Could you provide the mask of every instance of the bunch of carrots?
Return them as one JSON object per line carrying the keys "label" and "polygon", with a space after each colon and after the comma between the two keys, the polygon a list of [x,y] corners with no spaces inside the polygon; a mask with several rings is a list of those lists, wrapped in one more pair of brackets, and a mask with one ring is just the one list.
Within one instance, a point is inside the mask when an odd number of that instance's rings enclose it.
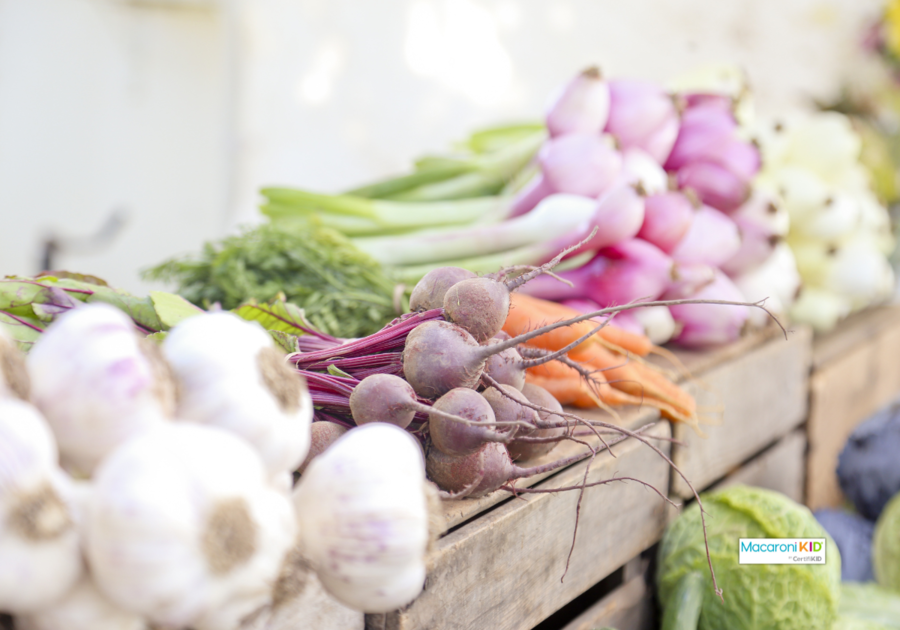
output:
{"label": "bunch of carrots", "polygon": [[[527,369],[526,381],[545,388],[562,404],[584,408],[599,407],[609,410],[613,407],[637,405],[647,405],[658,409],[663,417],[698,427],[696,403],[692,396],[670,380],[663,371],[645,360],[651,354],[669,354],[664,349],[654,346],[647,337],[608,324],[568,352],[566,361],[551,361]],[[542,326],[579,315],[577,311],[560,304],[514,292],[511,296],[511,307],[503,330],[513,337]],[[571,344],[597,327],[597,322],[584,321],[574,325],[562,327],[530,340],[526,346],[546,351],[557,351]]]}

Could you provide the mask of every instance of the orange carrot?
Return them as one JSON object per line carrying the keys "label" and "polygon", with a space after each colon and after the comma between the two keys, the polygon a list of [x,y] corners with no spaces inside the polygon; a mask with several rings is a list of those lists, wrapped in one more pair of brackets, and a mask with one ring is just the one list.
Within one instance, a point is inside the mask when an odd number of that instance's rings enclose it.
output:
{"label": "orange carrot", "polygon": [[[579,312],[560,304],[513,292],[511,296],[511,308],[503,330],[513,337],[541,326],[572,318],[580,314]],[[613,326],[606,326],[597,333],[596,338],[587,341],[582,345],[599,342],[641,356],[647,356],[653,348],[652,342],[645,336],[635,334]],[[597,326],[595,321],[588,320],[568,326],[559,328],[529,341],[530,345],[546,349],[555,350],[564,347],[585,334]]]}
{"label": "orange carrot", "polygon": [[614,354],[597,344],[583,348],[582,345],[568,354],[571,358],[595,369],[602,369],[605,377],[616,388],[637,397],[654,399],[681,410],[685,415],[692,416],[696,411],[696,403],[688,393],[648,366],[624,356]]}

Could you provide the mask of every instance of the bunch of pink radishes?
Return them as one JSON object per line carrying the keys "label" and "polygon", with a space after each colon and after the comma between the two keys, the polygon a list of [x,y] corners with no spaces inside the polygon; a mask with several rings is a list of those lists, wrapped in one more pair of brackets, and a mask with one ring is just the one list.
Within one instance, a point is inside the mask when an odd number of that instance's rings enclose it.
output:
{"label": "bunch of pink radishes", "polygon": [[[788,217],[779,207],[778,195],[754,189],[754,180],[760,168],[760,151],[743,134],[734,113],[737,103],[732,97],[714,92],[671,93],[654,83],[627,79],[604,80],[595,68],[582,72],[560,91],[547,112],[546,122],[550,137],[538,153],[539,173],[516,197],[514,215],[528,214],[556,192],[599,199],[594,221],[600,232],[586,249],[596,248],[596,254],[577,268],[559,273],[571,286],[544,275],[521,289],[535,296],[562,302],[582,311],[640,300],[694,298],[740,301],[768,298],[767,305],[775,313],[785,313],[800,283],[790,250],[780,242],[788,230]],[[749,308],[680,305],[651,307],[617,315],[613,323],[646,334],[657,344],[671,339],[686,347],[703,347],[737,340],[751,317],[766,318],[763,312],[751,315]]]}

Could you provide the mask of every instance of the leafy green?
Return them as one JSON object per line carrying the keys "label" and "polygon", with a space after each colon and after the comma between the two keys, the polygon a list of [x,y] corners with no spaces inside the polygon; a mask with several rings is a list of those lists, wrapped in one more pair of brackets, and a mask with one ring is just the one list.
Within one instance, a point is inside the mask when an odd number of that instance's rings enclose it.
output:
{"label": "leafy green", "polygon": [[863,583],[846,582],[842,585],[840,607],[841,621],[835,630],[849,630],[858,628],[862,630],[870,628],[900,629],[900,594],[880,586],[873,582]]}
{"label": "leafy green", "polygon": [[872,556],[875,578],[880,585],[896,592],[900,590],[900,494],[893,497],[887,504],[876,522],[872,544]]}
{"label": "leafy green", "polygon": [[294,335],[301,335],[306,334],[304,328],[308,329],[312,326],[307,320],[303,310],[295,305],[287,302],[285,294],[279,293],[276,298],[266,303],[260,304],[253,298],[232,311],[247,321],[258,321],[267,331],[278,331]]}
{"label": "leafy green", "polygon": [[[704,630],[791,630],[797,628],[830,629],[836,619],[840,588],[840,557],[836,546],[808,509],[775,492],[743,486],[733,486],[701,498],[707,514],[710,554],[719,586],[723,589],[724,603],[714,592],[707,565],[699,507],[696,503],[685,510],[666,532],[660,547],[658,578],[660,602],[666,607],[682,579],[697,571],[704,575],[703,604],[699,627]],[[739,538],[775,538],[826,538],[826,565],[738,565]]]}
{"label": "leafy green", "polygon": [[197,315],[202,314],[204,311],[190,303],[180,296],[170,293],[158,291],[151,291],[149,296],[156,312],[163,326],[163,329],[168,329],[173,327],[185,319]]}
{"label": "leafy green", "polygon": [[317,328],[334,336],[357,337],[375,332],[397,315],[394,304],[394,285],[377,262],[357,249],[343,236],[337,232],[311,222],[285,222],[244,229],[240,234],[206,244],[198,257],[170,260],[144,273],[145,278],[176,282],[180,295],[204,309],[218,302],[224,309],[234,309],[251,299],[259,303],[270,302],[282,291],[289,302],[303,309],[307,320]]}

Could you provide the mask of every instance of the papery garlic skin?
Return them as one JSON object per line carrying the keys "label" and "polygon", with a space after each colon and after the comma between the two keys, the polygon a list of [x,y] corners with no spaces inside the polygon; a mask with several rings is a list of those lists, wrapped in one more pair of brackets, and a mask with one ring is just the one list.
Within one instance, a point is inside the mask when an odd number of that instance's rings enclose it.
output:
{"label": "papery garlic skin", "polygon": [[101,594],[89,576],[85,575],[73,588],[60,599],[32,614],[16,617],[16,630],[147,630],[148,625],[140,616],[117,608]]}
{"label": "papery garlic skin", "polygon": [[304,379],[288,367],[269,334],[258,324],[246,321],[231,313],[209,313],[185,320],[169,332],[163,346],[164,353],[180,384],[179,419],[213,425],[241,436],[257,449],[272,476],[296,469],[305,458],[309,448],[313,407]]}
{"label": "papery garlic skin", "polygon": [[0,398],[8,396],[14,397],[24,400],[28,400],[30,395],[30,381],[25,364],[24,356],[6,332],[0,327]]}
{"label": "papery garlic skin", "polygon": [[350,430],[311,462],[294,490],[293,501],[298,520],[303,548],[323,585],[337,600],[357,610],[372,613],[387,612],[410,603],[422,590],[425,577],[425,556],[429,538],[424,461],[421,449],[412,437],[398,427],[383,423],[370,423]]}
{"label": "papery garlic skin", "polygon": [[69,311],[52,324],[35,344],[27,358],[27,366],[32,380],[32,400],[45,416],[55,434],[63,466],[76,473],[89,475],[106,454],[131,437],[165,422],[174,409],[174,388],[165,371],[164,364],[154,362],[150,354],[156,350],[138,337],[132,322],[122,311],[105,304],[89,304]]}
{"label": "papery garlic skin", "polygon": [[190,626],[198,630],[229,630],[237,620],[268,604],[283,557],[296,538],[296,523],[288,496],[272,487],[258,454],[244,441],[226,431],[189,423],[172,423],[137,437],[116,450],[98,468],[88,506],[85,549],[96,582],[101,592],[120,608],[145,616],[156,624],[174,627]]}
{"label": "papery garlic skin", "polygon": [[30,405],[16,399],[0,399],[0,610],[16,614],[32,612],[48,605],[68,591],[81,575],[83,567],[78,537],[69,501],[69,485],[65,473],[58,468],[56,447],[49,429],[40,414]]}

